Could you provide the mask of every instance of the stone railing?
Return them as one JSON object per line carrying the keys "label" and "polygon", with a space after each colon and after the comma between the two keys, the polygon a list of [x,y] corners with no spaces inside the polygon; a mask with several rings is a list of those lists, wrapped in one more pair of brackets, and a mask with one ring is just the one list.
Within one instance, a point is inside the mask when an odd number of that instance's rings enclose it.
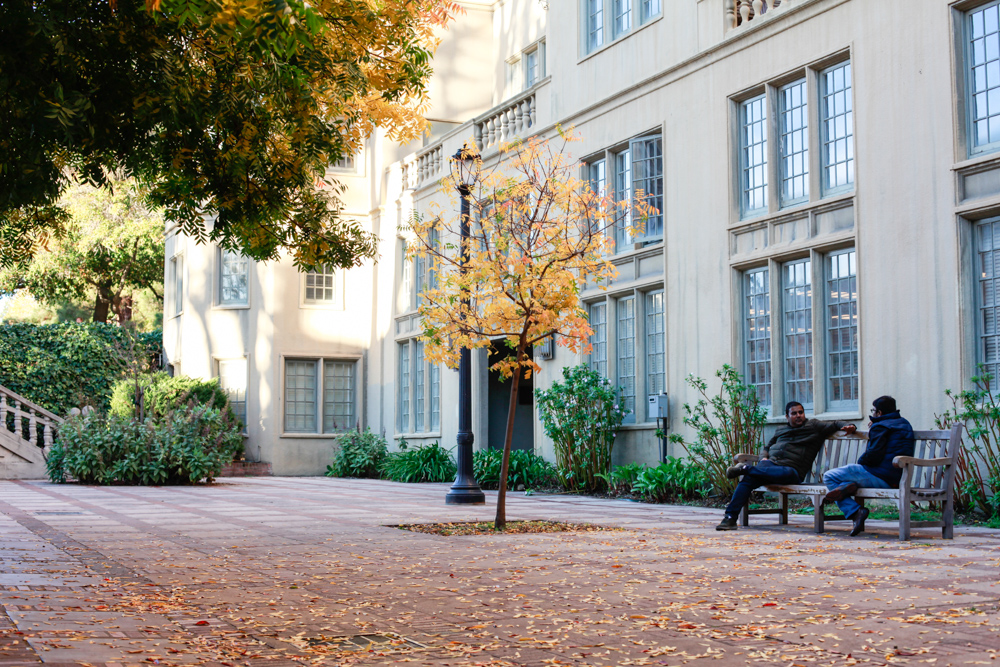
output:
{"label": "stone railing", "polygon": [[417,154],[416,163],[416,181],[417,185],[423,184],[427,181],[439,178],[441,173],[444,160],[444,151],[441,143],[438,143]]}
{"label": "stone railing", "polygon": [[23,397],[0,385],[0,427],[8,434],[22,441],[47,449],[53,444],[56,428],[65,421],[56,415],[34,404]]}
{"label": "stone railing", "polygon": [[531,89],[521,95],[498,107],[473,121],[473,133],[480,150],[484,152],[493,147],[520,136],[528,130],[536,125],[536,102],[535,89]]}
{"label": "stone railing", "polygon": [[418,184],[417,174],[418,166],[416,159],[406,159],[401,164],[402,173],[401,186],[403,190],[412,190],[416,188]]}
{"label": "stone railing", "polygon": [[727,0],[726,10],[727,16],[727,28],[732,29],[746,25],[756,19],[762,19],[782,10],[786,9],[792,5],[792,0]]}

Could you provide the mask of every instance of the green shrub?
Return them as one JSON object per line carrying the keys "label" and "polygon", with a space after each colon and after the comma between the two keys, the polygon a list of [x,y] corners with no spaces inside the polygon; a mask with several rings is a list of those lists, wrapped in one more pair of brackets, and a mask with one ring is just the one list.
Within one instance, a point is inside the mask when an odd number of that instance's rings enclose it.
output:
{"label": "green shrub", "polygon": [[621,466],[617,466],[608,474],[600,473],[599,476],[607,482],[609,492],[614,495],[623,495],[632,492],[633,487],[640,474],[648,468],[644,464],[636,463],[631,463]]}
{"label": "green shrub", "polygon": [[103,416],[96,413],[86,417],[71,418],[60,428],[59,437],[48,454],[47,466],[50,479],[54,482],[64,482],[71,478],[85,484],[119,484],[140,485],[187,484],[213,480],[242,446],[241,427],[225,413],[209,407],[181,407],[158,420],[148,419],[143,422],[113,415]]}
{"label": "green shrub", "polygon": [[448,450],[444,449],[436,442],[429,445],[420,446],[410,449],[404,440],[400,439],[399,451],[387,453],[382,468],[383,477],[393,481],[410,483],[441,482],[454,481],[456,474],[456,467]]}
{"label": "green shrub", "polygon": [[234,418],[228,403],[228,397],[216,378],[204,380],[181,375],[171,378],[165,371],[123,379],[115,384],[110,403],[110,413],[120,417],[132,417],[136,415],[136,382],[142,388],[146,416],[156,419],[164,416],[184,405],[205,405],[228,412],[230,419]]}
{"label": "green shrub", "polygon": [[625,409],[619,402],[617,389],[588,366],[575,366],[562,369],[564,383],[555,382],[550,389],[535,391],[540,417],[546,433],[552,440],[555,448],[557,477],[566,489],[591,492],[603,489],[607,481],[600,475],[607,475],[611,468],[611,454],[616,433],[625,416]]}
{"label": "green shrub", "polygon": [[[513,450],[510,456],[508,471],[508,488],[515,489],[521,484],[526,490],[541,487],[555,482],[556,478],[555,470],[551,463],[529,450]],[[499,488],[499,482],[502,463],[502,450],[483,450],[473,453],[473,474],[481,488],[494,490]]]}
{"label": "green shrub", "polygon": [[707,385],[704,379],[690,375],[686,378],[687,383],[697,390],[701,397],[695,404],[684,404],[684,423],[696,431],[695,442],[688,442],[679,434],[671,434],[670,440],[683,446],[694,461],[704,469],[716,491],[724,495],[730,494],[735,488],[737,481],[726,477],[726,471],[738,453],[757,453],[762,446],[763,429],[766,422],[766,409],[761,407],[756,389],[745,384],[741,375],[732,366],[726,365],[715,374],[722,380],[718,395],[708,396]]}
{"label": "green shrub", "polygon": [[381,469],[387,453],[387,443],[384,437],[371,431],[366,428],[364,432],[353,431],[345,434],[338,438],[339,449],[334,458],[334,462],[327,467],[326,475],[333,477],[377,478],[381,477]]}
{"label": "green shrub", "polygon": [[[4,386],[60,416],[65,416],[73,406],[91,405],[99,411],[107,410],[113,385],[124,373],[126,365],[121,352],[129,346],[129,331],[116,326],[100,323],[69,323],[46,325],[16,323],[0,325],[0,381]],[[151,371],[162,346],[161,331],[135,334],[145,368]]]}
{"label": "green shrub", "polygon": [[694,463],[674,457],[669,458],[654,468],[646,468],[638,474],[632,488],[633,493],[641,496],[649,502],[663,502],[669,499],[686,499],[703,498],[712,491],[712,483],[710,477],[703,468]]}

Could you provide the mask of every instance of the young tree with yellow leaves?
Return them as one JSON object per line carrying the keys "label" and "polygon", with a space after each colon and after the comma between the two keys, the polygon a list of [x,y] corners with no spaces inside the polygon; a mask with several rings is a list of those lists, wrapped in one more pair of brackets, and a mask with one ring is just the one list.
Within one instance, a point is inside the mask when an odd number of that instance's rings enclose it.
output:
{"label": "young tree with yellow leaves", "polygon": [[[416,286],[422,293],[423,339],[428,359],[456,368],[462,349],[486,348],[501,340],[515,353],[492,365],[505,379],[512,377],[495,524],[497,531],[505,528],[505,494],[520,378],[541,369],[526,353],[530,347],[557,333],[557,343],[575,352],[589,352],[590,327],[578,294],[583,282],[606,284],[618,273],[608,258],[613,252],[614,227],[624,225],[634,228],[650,214],[640,192],[635,202],[614,202],[578,177],[581,165],[569,158],[567,147],[570,136],[562,133],[563,144],[556,150],[548,140],[534,139],[503,146],[496,167],[480,175],[467,196],[471,214],[469,239],[463,249],[459,240],[462,220],[431,211],[429,215],[414,216],[413,229],[417,239],[408,252],[429,262],[432,277],[428,286]],[[441,185],[454,204],[456,184],[450,176]],[[466,148],[466,155],[482,165],[477,151]]]}

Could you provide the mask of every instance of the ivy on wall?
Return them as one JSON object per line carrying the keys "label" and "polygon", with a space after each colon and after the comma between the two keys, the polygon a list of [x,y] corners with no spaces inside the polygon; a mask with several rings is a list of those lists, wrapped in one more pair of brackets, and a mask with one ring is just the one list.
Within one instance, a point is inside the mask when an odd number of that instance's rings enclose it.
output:
{"label": "ivy on wall", "polygon": [[[65,416],[71,408],[89,404],[102,412],[107,410],[114,382],[125,372],[129,347],[128,333],[117,326],[100,323],[67,323],[47,325],[17,323],[0,325],[0,385],[61,416]],[[162,331],[136,333],[136,354],[142,349],[152,368],[162,346]]]}

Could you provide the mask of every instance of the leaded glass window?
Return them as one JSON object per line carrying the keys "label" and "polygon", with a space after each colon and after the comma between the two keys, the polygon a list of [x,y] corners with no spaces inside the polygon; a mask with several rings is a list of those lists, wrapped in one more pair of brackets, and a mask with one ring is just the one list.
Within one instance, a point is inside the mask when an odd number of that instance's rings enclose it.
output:
{"label": "leaded glass window", "polygon": [[807,259],[785,263],[783,270],[783,291],[782,298],[785,386],[785,401],[799,401],[805,408],[813,407],[813,359],[812,292],[811,261]]}
{"label": "leaded glass window", "polygon": [[440,364],[429,364],[430,386],[430,430],[435,431],[440,429]]}
{"label": "leaded glass window", "polygon": [[646,375],[646,394],[662,394],[665,390],[665,323],[664,290],[645,294],[645,301]]}
{"label": "leaded glass window", "polygon": [[828,393],[827,402],[830,408],[843,410],[856,408],[858,404],[858,306],[856,252],[852,249],[830,254],[827,258],[827,359]]}
{"label": "leaded glass window", "polygon": [[[632,187],[632,163],[629,150],[625,150],[615,155],[615,199],[619,201],[631,201],[633,192]],[[617,231],[616,240],[619,252],[625,249],[635,241],[631,230],[632,220],[631,210],[621,216]]]}
{"label": "leaded glass window", "polygon": [[613,10],[614,30],[615,37],[617,37],[629,31],[632,26],[632,0],[613,0],[614,12]]}
{"label": "leaded glass window", "polygon": [[608,378],[607,343],[607,304],[603,302],[590,305],[590,325],[593,332],[590,340],[591,344],[590,367],[603,378]]}
{"label": "leaded glass window", "polygon": [[771,340],[769,270],[765,267],[748,271],[744,275],[745,328],[744,349],[746,384],[755,388],[761,406],[770,406],[772,402],[771,375]]}
{"label": "leaded glass window", "polygon": [[354,410],[355,386],[355,362],[344,362],[325,360],[324,365],[323,407],[324,433],[331,433],[344,432],[354,428],[356,418]]}
{"label": "leaded glass window", "polygon": [[744,215],[749,215],[766,210],[768,205],[767,191],[768,187],[767,160],[766,97],[763,95],[742,103],[740,117],[741,173],[741,207]]}
{"label": "leaded glass window", "polygon": [[604,0],[587,0],[586,8],[587,20],[587,34],[588,52],[591,51],[604,44]]}
{"label": "leaded glass window", "polygon": [[[1000,377],[1000,323],[1000,299],[997,294],[1000,289],[1000,217],[977,224],[977,265],[978,301],[977,305],[979,314],[977,332],[979,340],[979,345],[977,362],[985,365],[987,370],[995,379]],[[992,387],[997,387],[995,380]]]}
{"label": "leaded glass window", "polygon": [[636,332],[635,327],[635,297],[630,297],[617,300],[617,350],[618,384],[621,389],[621,399],[627,414],[626,421],[635,421],[636,374],[635,341]]}
{"label": "leaded glass window", "polygon": [[854,184],[853,104],[851,78],[851,64],[847,62],[821,72],[820,78],[821,86],[821,98],[820,109],[823,151],[822,160],[824,189],[828,191],[848,188]]}
{"label": "leaded glass window", "polygon": [[318,385],[317,370],[318,362],[314,360],[287,360],[285,366],[285,431],[292,433],[317,433],[317,397]]}
{"label": "leaded glass window", "polygon": [[779,92],[781,191],[781,201],[783,205],[793,204],[808,199],[808,127],[806,92],[806,82],[804,79],[782,88]]}
{"label": "leaded glass window", "polygon": [[415,432],[423,432],[425,421],[425,368],[424,343],[417,340],[414,344],[415,348],[414,381],[414,408]]}
{"label": "leaded glass window", "polygon": [[1000,3],[991,2],[968,13],[966,27],[968,75],[969,114],[971,123],[970,132],[970,145],[974,153],[995,147],[1000,141]]}
{"label": "leaded glass window", "polygon": [[410,362],[410,342],[400,343],[398,350],[398,386],[398,427],[401,432],[409,432],[410,410],[410,377],[411,373]]}
{"label": "leaded glass window", "polygon": [[336,276],[332,267],[327,266],[317,271],[309,271],[305,276],[305,303],[310,304],[335,304],[337,300]]}
{"label": "leaded glass window", "polygon": [[636,197],[642,196],[644,203],[657,211],[644,221],[642,237],[646,239],[657,239],[663,236],[663,185],[662,144],[660,136],[632,140],[630,144],[630,151],[632,159],[631,187]]}

